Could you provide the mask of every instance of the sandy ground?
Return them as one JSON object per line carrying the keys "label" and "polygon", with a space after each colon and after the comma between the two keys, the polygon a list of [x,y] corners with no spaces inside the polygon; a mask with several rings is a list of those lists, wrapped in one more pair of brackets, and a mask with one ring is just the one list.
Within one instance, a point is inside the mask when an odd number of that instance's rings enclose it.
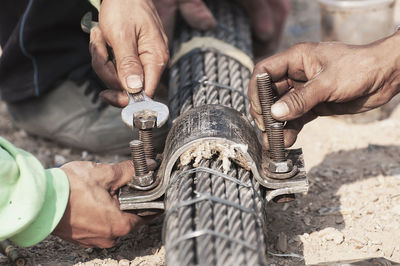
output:
{"label": "sandy ground", "polygon": [[[270,265],[348,265],[343,262],[360,261],[357,265],[394,265],[400,261],[400,108],[388,111],[382,110],[370,115],[354,117],[334,117],[320,118],[305,126],[295,146],[303,148],[307,170],[309,174],[310,188],[308,195],[298,195],[295,202],[283,204],[270,203],[267,208],[268,218],[268,257]],[[120,239],[115,247],[110,249],[87,249],[78,247],[52,236],[34,247],[19,250],[35,265],[164,265],[164,248],[161,242],[161,218],[152,224],[138,229],[138,231]],[[93,160],[101,162],[116,162],[127,158],[119,156],[104,156],[63,147],[46,140],[31,136],[13,126],[8,116],[5,104],[0,102],[0,135],[11,141],[16,145],[31,152],[48,168],[73,160]],[[312,40],[316,42],[319,38],[319,24],[318,7],[312,0],[293,0],[293,12],[285,29],[282,49],[300,41]],[[380,117],[388,115],[387,119],[362,124],[354,123]],[[0,255],[0,265],[7,265],[6,259]]]}

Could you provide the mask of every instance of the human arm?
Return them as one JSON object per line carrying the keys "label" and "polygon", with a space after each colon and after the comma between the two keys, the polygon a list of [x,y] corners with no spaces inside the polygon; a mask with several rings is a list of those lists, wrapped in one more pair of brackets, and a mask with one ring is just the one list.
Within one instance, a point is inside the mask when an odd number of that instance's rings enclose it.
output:
{"label": "human arm", "polygon": [[[290,4],[288,0],[236,0],[237,3],[242,6],[248,15],[253,33],[253,39],[255,54],[256,57],[262,57],[274,50],[276,48],[280,38],[284,24],[290,8]],[[172,39],[175,22],[176,13],[179,12],[188,24],[192,27],[201,30],[209,30],[213,28],[217,25],[216,19],[207,7],[202,0],[153,0],[158,11],[169,39]]]}
{"label": "human arm", "polygon": [[15,147],[4,139],[0,137],[0,240],[8,238],[16,244],[20,246],[28,246],[33,245],[41,241],[51,233],[62,217],[68,201],[69,193],[69,182],[64,172],[59,169],[54,169],[44,170],[39,161],[30,154]]}
{"label": "human arm", "polygon": [[[371,44],[359,46],[336,43],[305,43],[297,45],[286,51],[261,61],[255,68],[249,87],[249,96],[251,103],[251,112],[258,126],[264,129],[261,117],[261,110],[258,98],[255,76],[260,73],[269,73],[277,92],[281,97],[279,101],[272,106],[272,115],[277,119],[283,121],[289,120],[285,127],[285,145],[290,146],[294,143],[303,125],[321,115],[329,115],[350,114],[364,112],[383,105],[399,92],[400,88],[400,32]],[[266,135],[263,142],[268,146]]]}
{"label": "human arm", "polygon": [[[105,0],[101,4],[99,12],[99,27],[95,27],[91,30],[90,43],[90,50],[92,57],[92,64],[93,68],[110,90],[106,91],[102,94],[102,98],[114,105],[119,106],[124,106],[129,102],[125,91],[132,93],[140,92],[143,89],[148,96],[153,97],[162,73],[169,59],[168,42],[161,21],[155,8],[151,0],[123,0],[119,1]],[[109,52],[107,45],[112,48],[115,59],[116,67],[109,59]]]}
{"label": "human arm", "polygon": [[[111,104],[118,107],[123,107],[127,105],[129,100],[125,92],[121,88],[134,93],[143,87],[148,96],[153,97],[163,71],[169,59],[168,46],[168,39],[172,38],[175,25],[176,12],[179,12],[185,19],[189,25],[200,30],[210,30],[216,26],[217,21],[202,0],[142,0],[131,0],[117,1],[105,0],[101,3],[99,18],[99,26],[92,29],[91,33],[90,50],[92,57],[92,65],[94,70],[105,83],[109,89],[101,93],[102,99]],[[279,41],[283,26],[289,11],[289,0],[236,0],[248,12],[253,32],[256,57],[262,57],[273,50]],[[116,68],[109,59],[109,52],[106,47],[106,43],[112,48],[115,54]]]}
{"label": "human arm", "polygon": [[0,137],[0,240],[9,239],[19,246],[30,246],[39,242],[52,233],[68,241],[89,247],[111,247],[117,237],[129,233],[141,220],[138,216],[120,211],[118,201],[115,194],[118,188],[128,182],[133,171],[132,162],[125,162],[117,164],[98,164],[90,162],[71,162],[59,168],[45,170],[34,156],[15,147],[4,139]]}
{"label": "human arm", "polygon": [[114,164],[106,164],[82,161],[76,161],[65,164],[60,168],[67,174],[70,184],[70,197],[66,209],[62,218],[52,233],[70,242],[87,247],[98,247],[105,248],[112,247],[115,243],[116,239],[129,233],[138,225],[144,223],[143,219],[136,215],[131,213],[120,211],[118,197],[117,193],[119,188],[128,183],[134,173],[133,165],[131,161],[127,161]]}

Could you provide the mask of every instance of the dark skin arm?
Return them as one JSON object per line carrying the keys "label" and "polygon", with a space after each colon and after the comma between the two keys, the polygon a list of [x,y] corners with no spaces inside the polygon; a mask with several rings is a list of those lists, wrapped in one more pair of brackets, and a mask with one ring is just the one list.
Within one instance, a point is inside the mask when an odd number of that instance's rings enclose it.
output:
{"label": "dark skin arm", "polygon": [[[169,59],[168,48],[168,39],[172,38],[176,15],[177,11],[182,15],[189,25],[200,30],[208,30],[214,28],[218,23],[202,0],[124,0],[120,1],[104,0],[101,5],[99,17],[99,26],[91,30],[90,50],[92,57],[92,67],[109,89],[101,93],[102,99],[111,104],[118,107],[123,107],[127,105],[129,100],[125,91],[134,93],[143,89],[148,96],[153,97],[162,73],[166,66]],[[257,56],[261,57],[272,51],[277,44],[280,37],[285,20],[289,10],[289,0],[236,0],[250,15],[250,22],[252,27]],[[106,45],[110,46],[114,51],[116,62],[116,69],[109,59]]]}
{"label": "dark skin arm", "polygon": [[[92,64],[93,68],[109,89],[101,94],[102,98],[114,105],[119,106],[125,106],[128,101],[126,92],[135,93],[139,92],[143,89],[148,96],[153,97],[162,73],[166,66],[169,59],[168,42],[167,38],[164,32],[163,26],[153,3],[151,0],[122,0],[118,1],[108,0],[104,0],[101,5],[99,15],[99,26],[92,29],[90,39],[90,50],[92,57]],[[109,59],[109,53],[107,49],[107,45],[113,50],[116,66]]]}
{"label": "dark skin arm", "polygon": [[81,161],[66,163],[61,168],[67,175],[70,185],[70,195],[66,210],[61,220],[52,234],[60,237],[70,242],[86,247],[93,247],[108,248],[113,246],[117,238],[126,235],[136,227],[145,221],[138,216],[127,212],[122,212],[119,208],[119,202],[116,194],[119,188],[129,182],[131,177],[135,173],[131,160],[116,164],[105,164]]}
{"label": "dark skin arm", "polygon": [[[304,125],[319,116],[361,113],[376,108],[386,103],[400,91],[400,32],[368,45],[357,46],[338,43],[305,43],[297,45],[282,53],[275,55],[260,62],[255,68],[249,87],[248,93],[251,103],[251,112],[259,128],[265,130],[261,117],[261,110],[259,102],[255,76],[260,73],[269,73],[276,91],[282,98],[272,106],[272,116],[281,121],[288,121],[285,127],[285,146],[291,146],[295,141],[298,134]],[[267,148],[268,142],[264,135],[264,143]]]}
{"label": "dark skin arm", "polygon": [[[287,16],[290,8],[289,0],[236,0],[237,3],[242,6],[249,16],[249,18],[254,38],[256,57],[262,57],[274,50],[277,45]],[[191,27],[202,30],[208,30],[213,28],[217,25],[217,20],[213,16],[211,12],[202,0],[153,0],[163,22],[168,38],[172,38],[175,21],[175,16],[178,11]]]}

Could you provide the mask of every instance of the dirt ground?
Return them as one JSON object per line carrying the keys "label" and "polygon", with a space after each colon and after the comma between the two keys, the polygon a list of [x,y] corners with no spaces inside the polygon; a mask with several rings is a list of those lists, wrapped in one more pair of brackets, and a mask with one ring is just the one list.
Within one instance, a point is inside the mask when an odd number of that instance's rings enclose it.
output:
{"label": "dirt ground", "polygon": [[[295,146],[303,148],[310,184],[310,189],[307,195],[299,195],[294,202],[283,204],[270,203],[267,208],[268,220],[268,257],[270,265],[346,265],[351,262],[360,261],[357,265],[396,265],[400,260],[400,107],[383,109],[368,115],[349,117],[332,117],[320,118],[307,125],[302,132]],[[164,248],[161,242],[161,219],[160,219],[119,240],[116,246],[110,249],[87,249],[78,247],[52,236],[33,247],[19,250],[35,265],[164,265]],[[71,160],[93,160],[101,162],[114,162],[126,159],[122,156],[104,156],[63,147],[46,140],[31,136],[13,126],[8,116],[5,104],[0,101],[0,135],[11,141],[17,146],[31,152],[47,167],[59,165]],[[285,29],[282,49],[299,41],[312,40],[316,42],[319,38],[319,24],[318,7],[312,0],[293,0],[293,12]],[[7,265],[6,258],[0,255],[0,265]],[[387,117],[383,120],[366,123],[358,123],[377,118],[381,119]]]}

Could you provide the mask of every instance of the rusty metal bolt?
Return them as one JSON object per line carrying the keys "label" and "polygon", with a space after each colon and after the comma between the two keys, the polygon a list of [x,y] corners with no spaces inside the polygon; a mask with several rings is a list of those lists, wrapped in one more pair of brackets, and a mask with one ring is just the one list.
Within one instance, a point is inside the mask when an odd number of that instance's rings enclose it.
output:
{"label": "rusty metal bolt", "polygon": [[135,176],[135,178],[132,178],[131,182],[129,183],[135,187],[147,187],[154,183],[154,173],[155,172],[151,171],[150,172],[144,175],[140,176]]}
{"label": "rusty metal bolt", "polygon": [[285,153],[284,141],[283,128],[283,123],[281,122],[276,122],[269,125],[269,131],[268,138],[270,149],[271,155],[271,159],[275,162],[284,162],[286,158]]}
{"label": "rusty metal bolt", "polygon": [[146,159],[144,152],[144,149],[143,142],[139,140],[134,140],[130,142],[131,154],[135,170],[135,174],[132,178],[131,182],[134,186],[145,187],[150,185],[154,182],[154,178],[153,171],[149,171],[147,164]]}
{"label": "rusty metal bolt", "polygon": [[141,140],[142,141],[144,145],[144,149],[145,157],[151,159],[155,159],[153,143],[152,142],[152,129],[147,129],[145,130],[139,130],[139,140]]}
{"label": "rusty metal bolt", "polygon": [[269,129],[268,126],[273,123],[278,122],[278,121],[273,118],[271,114],[271,107],[274,103],[274,94],[272,88],[271,80],[269,75],[266,73],[262,73],[264,74],[260,74],[256,75],[258,91],[259,100],[262,110],[262,116],[265,129],[268,133]]}
{"label": "rusty metal bolt", "polygon": [[157,116],[153,112],[144,110],[145,111],[139,112],[134,114],[133,121],[133,125],[137,128],[139,129],[139,140],[141,140],[142,141],[144,145],[144,149],[145,157],[150,159],[154,159],[155,158],[154,153],[154,149],[152,141],[152,129],[156,127],[157,123]]}
{"label": "rusty metal bolt", "polygon": [[272,88],[270,76],[266,73],[256,75],[257,80],[258,92],[259,99],[262,109],[262,114],[264,126],[267,133],[269,145],[270,146],[271,158],[274,162],[281,162],[285,160],[284,140],[283,131],[283,123],[276,120],[272,117],[271,112],[271,107],[274,102],[274,94]]}
{"label": "rusty metal bolt", "polygon": [[133,140],[129,143],[130,145],[131,151],[131,155],[135,170],[135,176],[141,176],[145,175],[149,172],[146,160],[144,153],[144,149],[143,142],[139,140]]}
{"label": "rusty metal bolt", "polygon": [[142,111],[143,112],[138,112],[134,114],[133,118],[133,122],[134,126],[140,130],[152,129],[156,127],[157,125],[157,115],[152,112]]}
{"label": "rusty metal bolt", "polygon": [[264,126],[267,133],[270,150],[271,161],[268,165],[268,171],[275,174],[288,173],[293,170],[293,163],[289,160],[286,159],[285,150],[284,144],[283,123],[274,119],[271,113],[271,107],[274,103],[274,93],[272,89],[272,84],[271,79],[267,72],[256,76],[257,81],[258,93],[260,103],[262,110],[262,114]]}

